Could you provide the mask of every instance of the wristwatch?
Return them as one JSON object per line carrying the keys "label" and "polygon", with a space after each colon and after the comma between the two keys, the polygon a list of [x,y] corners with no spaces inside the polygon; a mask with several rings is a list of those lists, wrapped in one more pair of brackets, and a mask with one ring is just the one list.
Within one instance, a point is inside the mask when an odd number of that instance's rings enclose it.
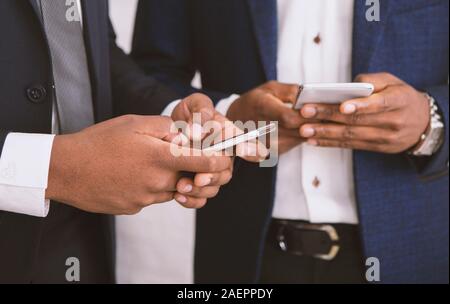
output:
{"label": "wristwatch", "polygon": [[430,122],[428,127],[424,134],[421,135],[420,141],[410,152],[411,155],[419,157],[426,156],[430,156],[437,152],[442,145],[444,141],[444,124],[435,100],[433,97],[428,94],[425,94],[429,102],[430,108]]}

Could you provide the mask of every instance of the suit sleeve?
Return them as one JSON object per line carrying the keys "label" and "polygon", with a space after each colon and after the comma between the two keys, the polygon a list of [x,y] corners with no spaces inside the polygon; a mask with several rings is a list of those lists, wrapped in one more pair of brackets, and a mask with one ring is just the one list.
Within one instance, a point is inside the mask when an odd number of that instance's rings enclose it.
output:
{"label": "suit sleeve", "polygon": [[181,97],[176,92],[150,76],[145,74],[143,70],[126,54],[117,45],[115,41],[116,37],[112,26],[110,22],[110,50],[111,72],[111,77],[114,111],[115,115],[133,114],[148,115],[160,115],[168,104],[173,101]]}
{"label": "suit sleeve", "polygon": [[160,0],[149,0],[145,1],[139,1],[136,18],[134,35],[132,56],[135,60],[144,70],[148,74],[170,86],[180,94],[184,96],[197,92],[203,93],[209,96],[216,104],[221,100],[229,96],[231,94],[209,90],[200,90],[192,87],[191,83],[196,71],[195,53],[191,31],[190,11],[191,7],[190,1],[170,0],[158,1]]}

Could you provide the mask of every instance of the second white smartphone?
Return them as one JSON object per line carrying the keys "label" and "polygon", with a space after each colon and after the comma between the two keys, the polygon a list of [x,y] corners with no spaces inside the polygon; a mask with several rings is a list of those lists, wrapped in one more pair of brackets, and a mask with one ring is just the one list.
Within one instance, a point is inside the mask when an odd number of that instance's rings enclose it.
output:
{"label": "second white smartphone", "polygon": [[256,139],[273,132],[277,130],[277,126],[273,123],[268,125],[241,135],[236,136],[218,143],[210,147],[203,149],[203,151],[210,152],[218,152],[223,151],[229,148],[237,146],[239,144],[247,142]]}
{"label": "second white smartphone", "polygon": [[304,104],[313,103],[338,104],[348,100],[356,98],[369,97],[374,91],[374,85],[367,83],[315,83],[313,84],[305,84],[301,86],[299,95],[296,103],[294,107],[296,109],[301,109]]}

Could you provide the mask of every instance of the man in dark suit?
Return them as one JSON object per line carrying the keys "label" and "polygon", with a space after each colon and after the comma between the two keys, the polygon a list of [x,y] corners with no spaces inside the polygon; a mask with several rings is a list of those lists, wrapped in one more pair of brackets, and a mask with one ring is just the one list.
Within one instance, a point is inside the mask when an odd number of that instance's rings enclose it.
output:
{"label": "man in dark suit", "polygon": [[[365,258],[374,257],[379,260],[381,281],[387,283],[448,282],[448,200],[448,64],[448,0],[407,0],[374,2],[366,6],[366,1],[246,0],[146,0],[139,3],[134,43],[133,56],[147,72],[183,93],[194,92],[190,82],[195,72],[200,71],[203,89],[230,120],[275,120],[280,122],[280,161],[278,170],[241,163],[236,164],[235,178],[209,206],[198,213],[197,224],[195,274],[197,282],[255,282],[280,283],[365,282]],[[346,101],[342,106],[318,105],[305,106],[300,113],[287,108],[282,103],[294,103],[299,92],[298,84],[308,82],[347,82],[355,80],[375,84],[376,93],[367,99]]]}
{"label": "man in dark suit", "polygon": [[[204,206],[207,198],[215,195],[219,187],[230,179],[232,162],[229,157],[209,156],[190,156],[192,151],[187,148],[185,156],[171,155],[172,141],[181,135],[171,132],[172,119],[188,121],[193,112],[209,113],[203,120],[213,120],[216,116],[211,100],[198,94],[182,100],[180,106],[173,111],[172,117],[127,115],[112,119],[115,115],[135,113],[144,114],[160,114],[168,101],[178,98],[175,94],[144,74],[116,45],[109,21],[107,1],[30,0],[26,1],[4,0],[0,2],[0,68],[2,72],[0,106],[0,264],[0,283],[60,283],[74,280],[84,283],[114,283],[112,220],[109,216],[99,214],[132,214],[151,204],[177,199],[183,206],[192,208]],[[180,178],[180,172],[198,173],[194,181],[189,178]],[[70,270],[67,277],[65,272],[77,263],[80,273],[75,274]]]}

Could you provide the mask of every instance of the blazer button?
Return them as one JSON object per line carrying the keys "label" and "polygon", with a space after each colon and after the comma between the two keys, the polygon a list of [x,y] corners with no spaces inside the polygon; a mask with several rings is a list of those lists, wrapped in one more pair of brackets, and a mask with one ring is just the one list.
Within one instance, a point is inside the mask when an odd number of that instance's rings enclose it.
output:
{"label": "blazer button", "polygon": [[42,103],[45,101],[47,94],[46,90],[43,86],[39,85],[35,85],[27,89],[26,93],[29,100],[30,101],[37,104]]}

